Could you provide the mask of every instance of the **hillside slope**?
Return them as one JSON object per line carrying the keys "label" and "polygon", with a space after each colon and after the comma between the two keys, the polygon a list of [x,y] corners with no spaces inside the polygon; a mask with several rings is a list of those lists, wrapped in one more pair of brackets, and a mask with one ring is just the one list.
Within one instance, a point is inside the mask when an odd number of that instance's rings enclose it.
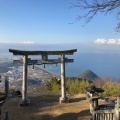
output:
{"label": "hillside slope", "polygon": [[87,79],[87,80],[91,81],[98,80],[96,79],[102,80],[100,77],[90,70],[87,70],[77,76],[79,78]]}

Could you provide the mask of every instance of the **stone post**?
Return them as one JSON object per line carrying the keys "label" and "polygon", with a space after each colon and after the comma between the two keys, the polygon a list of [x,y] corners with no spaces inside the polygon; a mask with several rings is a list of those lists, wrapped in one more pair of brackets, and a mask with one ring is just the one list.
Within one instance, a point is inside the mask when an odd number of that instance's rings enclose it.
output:
{"label": "stone post", "polygon": [[8,76],[5,76],[5,96],[6,98],[9,97],[9,83]]}
{"label": "stone post", "polygon": [[90,112],[91,114],[94,110],[94,101],[92,100],[90,100]]}
{"label": "stone post", "polygon": [[112,120],[120,120],[119,108],[120,106],[120,97],[117,97],[117,104],[116,102],[115,108],[114,119]]}
{"label": "stone post", "polygon": [[29,56],[25,55],[23,57],[23,74],[22,87],[22,104],[21,102],[20,106],[28,106],[29,104],[27,97],[27,73],[28,69],[27,68],[28,61],[28,57]]}
{"label": "stone post", "polygon": [[65,74],[65,55],[61,55],[61,92],[60,103],[65,102],[69,101],[68,100],[66,97],[66,87]]}

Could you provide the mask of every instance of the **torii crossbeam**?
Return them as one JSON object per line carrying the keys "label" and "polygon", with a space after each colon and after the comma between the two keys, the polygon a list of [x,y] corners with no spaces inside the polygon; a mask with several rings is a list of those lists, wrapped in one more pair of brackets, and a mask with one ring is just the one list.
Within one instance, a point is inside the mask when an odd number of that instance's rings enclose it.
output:
{"label": "torii crossbeam", "polygon": [[[51,63],[49,64],[54,63],[55,65],[55,61],[57,63],[61,63],[61,92],[60,103],[65,102],[66,102],[67,99],[66,94],[66,89],[65,74],[65,62],[73,62],[73,59],[69,59],[65,58],[65,55],[73,55],[75,51],[76,53],[77,49],[68,50],[58,51],[54,50],[56,51],[29,51],[25,50],[27,51],[21,50],[9,49],[9,52],[12,52],[14,56],[15,55],[23,55],[23,60],[22,58],[21,63],[23,63],[23,75],[22,90],[22,101],[21,106],[25,106],[29,104],[28,102],[27,95],[27,70],[28,72],[27,67],[27,65],[30,64],[47,64]],[[40,55],[42,56],[42,60],[32,60],[27,57],[30,55]],[[49,60],[48,57],[48,55],[61,55],[61,59],[53,59]]]}

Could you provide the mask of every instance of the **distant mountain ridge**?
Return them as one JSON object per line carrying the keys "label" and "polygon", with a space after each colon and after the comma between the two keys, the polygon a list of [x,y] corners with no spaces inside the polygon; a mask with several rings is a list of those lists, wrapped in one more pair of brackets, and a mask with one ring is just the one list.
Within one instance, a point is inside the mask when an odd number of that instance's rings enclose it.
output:
{"label": "distant mountain ridge", "polygon": [[77,78],[81,78],[86,79],[90,81],[94,81],[98,79],[102,80],[100,77],[90,70],[87,70],[83,72],[77,76]]}

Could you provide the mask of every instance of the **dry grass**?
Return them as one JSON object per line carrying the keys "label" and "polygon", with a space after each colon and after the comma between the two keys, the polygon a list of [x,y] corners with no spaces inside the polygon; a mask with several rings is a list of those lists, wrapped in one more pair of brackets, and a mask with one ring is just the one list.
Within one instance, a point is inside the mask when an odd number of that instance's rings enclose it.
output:
{"label": "dry grass", "polygon": [[57,96],[44,96],[34,97],[30,97],[30,105],[26,107],[19,107],[20,102],[21,98],[12,98],[8,99],[4,105],[2,107],[2,120],[3,120],[4,116],[4,113],[7,109],[9,112],[10,116],[10,120],[90,120],[90,115],[91,117],[89,110],[89,102],[85,99],[85,95],[75,95],[77,96],[72,96],[70,100],[70,103],[65,103],[59,104],[59,97]]}

